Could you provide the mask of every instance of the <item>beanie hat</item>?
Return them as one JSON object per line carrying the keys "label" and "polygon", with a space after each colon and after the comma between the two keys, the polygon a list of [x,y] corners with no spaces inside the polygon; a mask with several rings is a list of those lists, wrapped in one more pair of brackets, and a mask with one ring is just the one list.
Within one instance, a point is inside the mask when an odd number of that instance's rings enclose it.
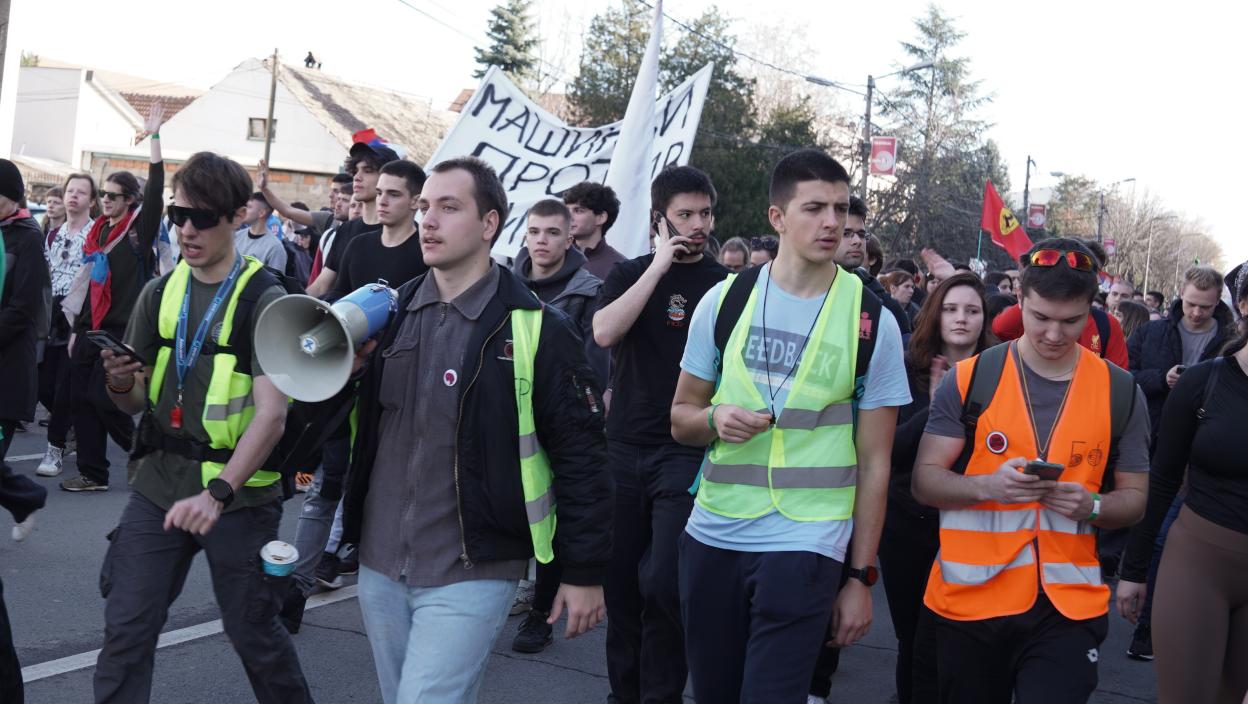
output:
{"label": "beanie hat", "polygon": [[6,159],[0,159],[0,194],[19,204],[25,199],[25,187],[20,171],[14,163]]}

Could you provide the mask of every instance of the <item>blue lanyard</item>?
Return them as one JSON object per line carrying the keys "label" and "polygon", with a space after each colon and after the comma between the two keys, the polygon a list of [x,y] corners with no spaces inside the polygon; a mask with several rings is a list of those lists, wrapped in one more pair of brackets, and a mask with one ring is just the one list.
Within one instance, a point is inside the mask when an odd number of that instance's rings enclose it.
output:
{"label": "blue lanyard", "polygon": [[244,257],[236,253],[233,266],[225,280],[221,283],[196,331],[189,353],[186,350],[187,323],[192,283],[188,281],[176,329],[175,344],[175,361],[178,380],[179,402],[184,384],[185,377],[198,358],[208,331],[212,325],[212,321],[218,309],[232,288],[240,272]]}

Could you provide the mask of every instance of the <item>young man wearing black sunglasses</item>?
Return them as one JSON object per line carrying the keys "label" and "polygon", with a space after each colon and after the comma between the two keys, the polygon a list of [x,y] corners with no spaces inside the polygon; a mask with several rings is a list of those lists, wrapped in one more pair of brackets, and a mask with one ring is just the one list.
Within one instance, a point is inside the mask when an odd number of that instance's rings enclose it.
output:
{"label": "young man wearing black sunglasses", "polygon": [[1129,374],[1078,344],[1098,288],[1098,264],[1079,240],[1062,238],[1041,241],[1021,259],[1023,337],[961,362],[948,372],[935,393],[914,469],[913,492],[920,502],[940,509],[940,553],[931,570],[924,599],[934,639],[941,702],[1086,701],[1096,687],[1099,646],[1107,634],[1109,590],[1102,581],[1094,528],[1113,529],[1137,523],[1144,510],[1149,465],[1147,404]]}
{"label": "young man wearing black sunglasses", "polygon": [[233,235],[244,217],[252,183],[240,164],[205,151],[192,156],[173,177],[174,203],[167,210],[177,228],[182,260],[172,272],[144,287],[127,327],[124,341],[136,354],[132,357],[102,351],[108,393],[116,407],[126,414],[145,413],[137,435],[138,464],[130,498],[114,533],[101,572],[101,593],[105,600],[105,637],[95,672],[96,702],[146,702],[151,694],[153,653],[170,604],[181,588],[196,552],[206,552],[224,628],[243,663],[259,703],[311,701],[292,641],[279,622],[278,609],[290,579],[266,574],[260,553],[263,546],[277,537],[281,514],[280,474],[262,469],[281,433],[286,413],[286,398],[265,376],[253,351],[253,332],[260,311],[284,292],[258,260],[236,253]]}
{"label": "young man wearing black sunglasses", "polygon": [[749,262],[749,266],[760,266],[774,260],[778,254],[779,248],[779,241],[774,236],[764,235],[765,236],[754,237],[750,239],[749,246],[750,251]]}

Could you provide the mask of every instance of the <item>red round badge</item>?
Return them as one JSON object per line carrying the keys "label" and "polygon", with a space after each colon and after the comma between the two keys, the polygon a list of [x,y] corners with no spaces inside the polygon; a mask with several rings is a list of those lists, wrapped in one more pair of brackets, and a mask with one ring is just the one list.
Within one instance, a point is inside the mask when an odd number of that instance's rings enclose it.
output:
{"label": "red round badge", "polygon": [[457,383],[458,377],[457,373],[454,369],[449,369],[444,372],[443,381],[446,386],[451,387]]}
{"label": "red round badge", "polygon": [[992,431],[986,438],[986,446],[990,452],[997,454],[1001,454],[1005,452],[1008,447],[1008,439],[1006,435],[999,431]]}

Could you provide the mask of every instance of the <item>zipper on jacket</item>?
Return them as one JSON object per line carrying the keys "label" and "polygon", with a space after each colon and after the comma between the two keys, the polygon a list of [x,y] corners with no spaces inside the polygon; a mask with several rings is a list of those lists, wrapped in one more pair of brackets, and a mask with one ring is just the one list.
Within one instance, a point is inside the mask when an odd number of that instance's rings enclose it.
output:
{"label": "zipper on jacket", "polygon": [[487,337],[481,347],[477,366],[472,377],[461,394],[455,431],[454,456],[453,466],[456,495],[457,516],[459,525],[462,551],[460,557],[465,569],[472,569],[474,565],[467,552],[465,528],[462,507],[462,499],[459,475],[459,460],[458,443],[462,421],[465,400],[473,385],[479,376],[484,360],[485,349],[493,338],[510,319],[510,310],[500,323]]}

